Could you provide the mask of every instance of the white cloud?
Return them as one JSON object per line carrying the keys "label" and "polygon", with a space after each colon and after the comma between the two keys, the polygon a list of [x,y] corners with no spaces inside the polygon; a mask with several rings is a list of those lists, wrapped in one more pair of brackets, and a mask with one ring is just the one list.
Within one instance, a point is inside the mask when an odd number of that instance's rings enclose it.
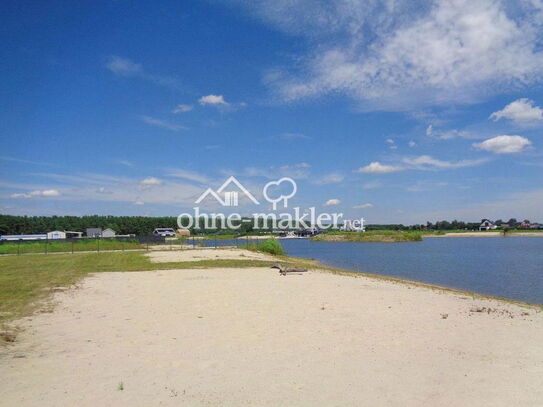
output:
{"label": "white cloud", "polygon": [[329,199],[329,200],[325,202],[324,206],[335,206],[340,204],[342,202],[338,199]]}
{"label": "white cloud", "polygon": [[339,183],[343,181],[344,180],[344,176],[342,174],[338,173],[330,173],[315,181],[314,183],[317,185],[326,185],[330,184]]}
{"label": "white cloud", "polygon": [[144,201],[143,201],[139,199],[136,200],[132,203],[137,206],[141,206],[145,204]]}
{"label": "white cloud", "polygon": [[175,131],[185,130],[187,128],[184,126],[172,123],[158,119],[148,116],[142,116],[141,119],[146,123],[154,126],[163,128],[168,130]]}
{"label": "white cloud", "polygon": [[296,180],[299,179],[306,179],[309,177],[311,165],[305,162],[295,163],[296,164],[283,165],[278,167],[274,166],[266,168],[252,167],[247,167],[241,172],[225,170],[221,171],[225,175],[241,175],[247,177],[262,177],[270,179],[275,179],[278,177],[290,177]]}
{"label": "white cloud", "polygon": [[509,119],[519,123],[526,122],[543,121],[543,109],[534,105],[534,101],[526,98],[521,98],[510,103],[501,110],[494,112],[489,117],[495,121],[496,121],[502,118]]}
{"label": "white cloud", "polygon": [[139,184],[143,187],[149,187],[161,185],[163,184],[163,181],[162,180],[155,177],[147,177],[139,182]]}
{"label": "white cloud", "polygon": [[484,163],[488,161],[488,159],[462,160],[454,162],[441,160],[434,158],[428,155],[423,155],[416,157],[407,157],[402,159],[403,163],[414,169],[424,170],[435,169],[452,169],[476,166]]}
{"label": "white cloud", "polygon": [[368,165],[364,167],[358,169],[356,172],[362,173],[383,174],[396,172],[401,171],[404,169],[401,167],[389,165],[384,165],[379,162],[373,162]]}
{"label": "white cloud", "polygon": [[128,59],[117,56],[111,56],[108,61],[106,65],[108,69],[116,74],[126,76],[138,75],[143,73],[142,66]]}
{"label": "white cloud", "polygon": [[373,208],[374,206],[373,204],[369,203],[366,203],[362,204],[353,206],[354,209],[366,209]]}
{"label": "white cloud", "polygon": [[202,96],[198,101],[201,105],[221,105],[228,106],[231,105],[227,102],[226,102],[223,96],[224,95],[215,95],[211,94],[206,96]]}
{"label": "white cloud", "polygon": [[172,110],[172,113],[176,114],[188,112],[194,109],[192,105],[185,104],[181,104],[177,106]]}
{"label": "white cloud", "polygon": [[432,125],[429,125],[426,130],[426,136],[443,140],[447,140],[457,138],[477,138],[473,134],[467,131],[460,131],[455,129],[446,131],[435,131]]}
{"label": "white cloud", "polygon": [[136,63],[129,59],[117,56],[110,56],[105,66],[109,70],[119,76],[130,77],[146,80],[160,86],[163,86],[180,90],[185,90],[185,88],[177,78],[168,76],[151,74],[146,72],[140,63]]}
{"label": "white cloud", "polygon": [[395,150],[397,149],[397,145],[396,145],[394,140],[390,138],[389,138],[385,140],[391,150]]}
{"label": "white cloud", "polygon": [[308,61],[301,69],[293,70],[279,68],[271,71],[266,78],[267,83],[275,89],[283,100],[289,101],[339,92],[349,95],[362,102],[362,107],[372,109],[411,110],[423,105],[444,104],[451,102],[470,103],[506,89],[516,89],[542,82],[543,55],[540,45],[540,29],[542,10],[535,2],[513,2],[506,0],[395,1],[359,0],[332,2],[277,0],[273,2],[263,0],[239,1],[264,20],[289,33],[306,37],[311,47],[307,55],[297,60]]}
{"label": "white cloud", "polygon": [[60,192],[58,190],[54,189],[50,189],[46,190],[38,191],[34,191],[30,194],[33,195],[35,195],[45,197],[55,197],[60,196]]}
{"label": "white cloud", "polygon": [[411,141],[408,142],[408,146],[411,148],[415,147],[417,145],[416,142],[411,140]]}
{"label": "white cloud", "polygon": [[133,163],[127,160],[121,159],[117,160],[116,159],[116,164],[117,163],[124,166],[129,167],[133,167],[134,165]]}
{"label": "white cloud", "polygon": [[207,177],[201,174],[194,172],[181,169],[170,169],[167,173],[168,176],[176,178],[179,178],[203,184],[210,184],[211,180]]}
{"label": "white cloud", "polygon": [[223,95],[217,95],[209,94],[211,95],[202,96],[198,101],[199,104],[203,106],[213,106],[217,108],[223,112],[231,112],[246,107],[247,105],[245,102],[233,103],[226,101]]}
{"label": "white cloud", "polygon": [[35,190],[29,193],[15,193],[10,195],[10,198],[17,199],[23,198],[25,199],[41,197],[47,198],[48,197],[57,197],[61,195],[59,191],[56,189],[48,189],[44,190]]}
{"label": "white cloud", "polygon": [[474,147],[483,150],[491,152],[497,154],[503,154],[518,153],[523,151],[527,148],[532,144],[527,138],[516,135],[511,136],[507,135],[501,135],[486,140],[480,143],[473,144]]}

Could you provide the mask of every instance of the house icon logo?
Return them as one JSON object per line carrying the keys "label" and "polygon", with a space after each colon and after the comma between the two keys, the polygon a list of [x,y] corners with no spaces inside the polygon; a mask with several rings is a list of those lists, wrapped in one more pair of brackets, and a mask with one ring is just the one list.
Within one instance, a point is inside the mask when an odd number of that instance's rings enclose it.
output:
{"label": "house icon logo", "polygon": [[[195,202],[197,204],[203,201],[207,196],[211,195],[223,206],[239,206],[239,193],[240,191],[250,200],[255,204],[259,206],[259,202],[233,175],[224,182],[220,188],[215,191],[213,189],[209,188],[202,194],[199,197]],[[237,190],[229,187],[233,186],[237,187]]]}

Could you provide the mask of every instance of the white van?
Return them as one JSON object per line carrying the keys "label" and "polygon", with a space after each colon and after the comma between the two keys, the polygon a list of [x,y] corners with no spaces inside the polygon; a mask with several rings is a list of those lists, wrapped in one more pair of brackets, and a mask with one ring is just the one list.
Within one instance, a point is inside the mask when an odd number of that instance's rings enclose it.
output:
{"label": "white van", "polygon": [[175,237],[176,235],[175,231],[171,228],[155,228],[153,234],[155,235],[165,237]]}

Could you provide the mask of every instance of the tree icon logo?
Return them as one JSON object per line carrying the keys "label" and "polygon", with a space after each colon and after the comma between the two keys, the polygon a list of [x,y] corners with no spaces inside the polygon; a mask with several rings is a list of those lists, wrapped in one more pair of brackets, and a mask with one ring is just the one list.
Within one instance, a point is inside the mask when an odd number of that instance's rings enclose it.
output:
{"label": "tree icon logo", "polygon": [[[263,195],[266,200],[272,204],[273,210],[277,210],[277,204],[282,201],[285,208],[288,206],[288,199],[292,198],[296,194],[297,190],[297,186],[296,182],[292,179],[288,177],[284,177],[276,181],[269,182],[264,186],[263,191]],[[286,195],[282,194],[275,198],[271,198],[268,194],[268,189],[271,187],[279,187],[283,183],[289,183],[291,186],[291,192]]]}

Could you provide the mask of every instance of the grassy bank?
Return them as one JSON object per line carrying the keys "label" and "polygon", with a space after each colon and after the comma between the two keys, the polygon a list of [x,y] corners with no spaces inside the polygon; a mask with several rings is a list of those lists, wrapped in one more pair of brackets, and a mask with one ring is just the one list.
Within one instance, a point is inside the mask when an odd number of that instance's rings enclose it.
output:
{"label": "grassy bank", "polygon": [[0,255],[5,254],[47,253],[64,252],[95,251],[128,250],[145,248],[137,241],[128,241],[126,242],[114,240],[100,239],[81,239],[73,242],[59,242],[48,240],[30,242],[16,243],[5,243],[0,246]]}
{"label": "grassy bank", "polygon": [[[271,238],[266,240],[255,243],[252,242],[247,248],[248,249],[254,251],[275,255],[285,255],[284,249],[278,239]],[[245,248],[240,245],[239,248]]]}
{"label": "grassy bank", "polygon": [[[42,309],[44,304],[41,300],[46,299],[53,292],[60,287],[68,287],[76,283],[89,274],[100,272],[135,271],[220,267],[230,267],[235,268],[246,267],[269,266],[270,261],[248,260],[209,260],[185,262],[161,263],[153,263],[141,252],[116,252],[112,253],[83,253],[74,255],[68,254],[61,254],[26,256],[8,256],[0,258],[0,324],[27,315],[38,309]],[[0,343],[2,337],[0,328]]]}
{"label": "grassy bank", "polygon": [[314,241],[343,242],[405,242],[422,241],[422,233],[417,231],[384,231],[368,231],[363,233],[357,232],[329,232],[321,234],[311,238]]}

